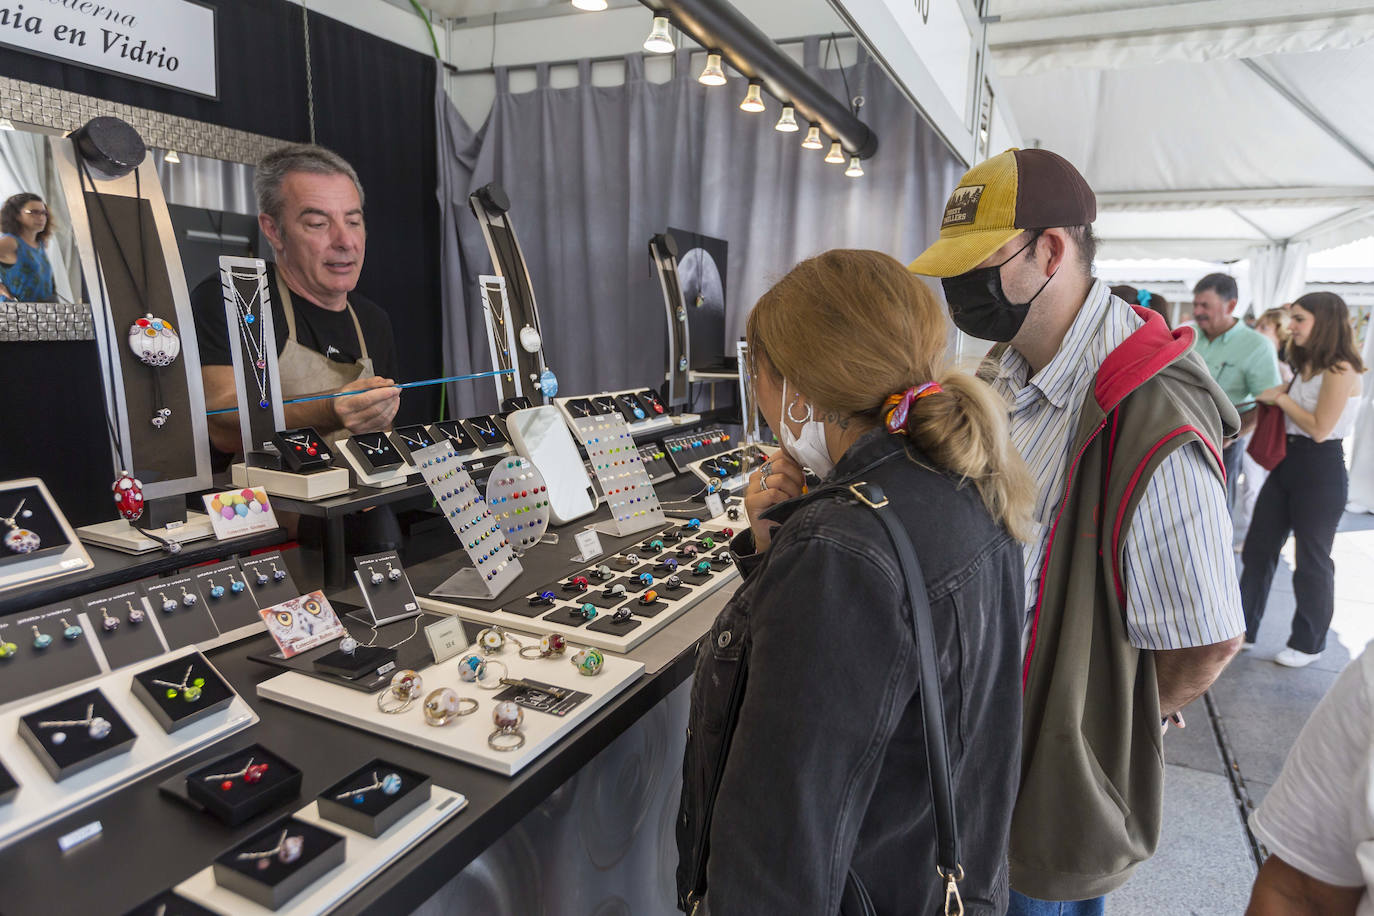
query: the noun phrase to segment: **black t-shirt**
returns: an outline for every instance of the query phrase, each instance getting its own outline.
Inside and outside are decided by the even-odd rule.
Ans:
[[[362,351],[353,322],[347,310],[335,311],[322,308],[293,290],[292,301],[296,322],[296,338],[298,343],[344,365],[356,363]],[[196,286],[190,295],[202,365],[232,365],[223,295],[220,277],[217,272]],[[396,379],[396,354],[390,318],[382,307],[353,291],[348,297],[364,336],[375,375]],[[273,306],[273,323],[277,351],[280,355],[288,336],[288,328],[278,297],[275,265],[268,263],[267,268],[267,283]]]

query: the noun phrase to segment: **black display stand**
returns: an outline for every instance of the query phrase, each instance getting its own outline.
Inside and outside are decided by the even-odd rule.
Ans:
[[[136,739],[136,735],[98,688],[72,697],[20,717],[19,734],[54,780],[59,781],[128,751]],[[44,727],[39,723],[50,721],[78,722],[87,719],[89,709],[92,723]],[[108,723],[108,732],[102,737],[95,736],[99,718]],[[56,739],[60,733],[64,739]]]
[[[227,825],[235,826],[298,797],[303,775],[298,768],[259,744],[254,744],[196,769],[174,781],[183,783],[185,795],[172,791],[173,796],[188,799]],[[250,758],[253,766],[268,765],[258,782],[251,782],[242,777],[207,780],[207,776],[218,776],[238,773],[248,767]]]
[[[114,670],[153,658],[165,651],[153,626],[148,622],[143,600],[143,589],[139,584],[133,584],[113,591],[97,593],[82,599],[91,634],[103,653],[110,669]],[[106,613],[118,622],[117,629],[105,630],[104,625]],[[136,621],[138,616],[135,611],[145,612],[142,622],[130,622],[131,615]]]
[[[371,625],[380,626],[416,616],[422,613],[397,551],[388,551],[380,553],[355,557],[356,579],[367,606],[369,620],[363,621]],[[362,619],[360,611],[352,615],[357,619]]]
[[[256,555],[241,562],[240,567],[253,594],[254,600],[259,609],[270,607],[303,594],[292,578],[286,563],[280,551],[266,554]]]
[[[332,465],[332,453],[328,444],[311,426],[275,432],[271,440],[280,455],[282,469],[297,474],[311,473],[330,469]]]
[[[207,608],[208,601],[200,591],[196,575],[185,574],[144,583],[151,614],[157,617],[158,624],[169,647],[175,650],[215,639],[219,632]],[[192,596],[195,600],[190,604],[185,603]]]
[[[78,621],[82,606],[75,602],[65,602],[40,608],[36,611],[0,622],[0,640],[16,645],[15,654],[0,660],[0,704],[5,704],[90,678],[100,674],[100,666],[85,633],[76,640],[64,640],[62,618],[75,625]],[[52,639],[47,648],[34,648],[35,628]]]
[[[261,623],[262,619],[258,612],[258,602],[254,599],[253,588],[237,562],[229,561],[196,573],[196,578],[199,589],[205,600],[204,604],[220,633],[228,633],[247,626]],[[232,582],[243,582],[243,590],[236,592],[232,589]],[[216,586],[225,589],[221,597],[215,598],[213,590]]]
[[[213,866],[215,880],[218,885],[272,910],[279,909],[303,890],[327,873],[344,862],[346,854],[346,842],[344,837],[296,818],[287,818],[272,824],[218,857]],[[286,863],[277,855],[253,860],[240,860],[239,855],[270,850],[278,844],[284,835],[303,840],[298,859]]]
[[[171,733],[228,707],[237,694],[199,652],[192,652],[136,674],[131,683],[131,691],[149,710],[166,732]],[[187,684],[186,690],[166,686]]]
[[[432,424],[430,430],[436,442],[441,437],[446,438],[452,443],[455,451],[460,453],[479,450],[480,446],[469,434],[463,424],[463,420],[454,420],[442,421]]]
[[[480,450],[485,450],[502,447],[510,443],[508,437],[503,428],[499,417],[493,415],[468,418],[463,421],[463,425],[472,440],[476,442]]]
[[[405,459],[384,432],[375,432],[351,436],[345,441],[352,447],[353,453],[366,471],[372,475],[394,470],[405,463]]]
[[[430,776],[377,758],[326,789],[316,797],[320,817],[373,838],[381,836],[407,814],[429,801],[431,794]],[[376,781],[385,781],[389,773],[400,777],[400,788],[391,795],[375,788],[361,794],[352,794],[355,790],[372,785]]]
[[[12,800],[19,790],[20,786],[7,769],[0,763],[0,805],[6,804]]]
[[[237,379],[238,419],[246,456],[262,456],[273,460],[273,438],[278,428],[284,425],[275,341],[274,316],[271,304],[272,293],[266,281],[266,263],[261,259],[222,256],[219,260],[221,283],[232,363]]]

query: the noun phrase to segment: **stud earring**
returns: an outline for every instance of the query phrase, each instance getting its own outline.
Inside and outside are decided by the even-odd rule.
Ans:
[[[272,578],[278,582],[283,581],[286,577],[286,571],[279,569],[276,563],[272,562],[273,573]]]
[[[118,629],[120,623],[120,619],[109,614],[106,608],[103,605],[100,609],[102,616],[102,629],[106,632],[112,632]]]
[[[52,641],[52,637],[45,633],[40,632],[37,626],[33,624],[32,629],[34,636],[33,645],[35,649],[40,650],[44,649],[51,645]]]
[[[267,585],[269,581],[269,577],[259,568],[256,573],[256,577],[255,581],[257,586],[262,587]]]
[[[385,581],[383,574],[374,567],[373,571],[371,574],[370,579],[371,583],[374,587],[379,586]]]
[[[141,608],[137,608],[133,605],[131,600],[125,600],[129,608],[128,622],[133,625],[141,623],[145,618],[145,613]],[[175,601],[172,606],[175,608]]]
[[[78,625],[73,625],[68,623],[65,618],[61,618],[61,622],[64,627],[63,633],[64,639],[70,641],[78,638],[83,634],[83,629]]]
[[[393,567],[392,563],[388,560],[387,565],[387,578],[392,581],[398,581],[402,578],[403,572],[399,569]]]
[[[245,590],[246,584],[244,581],[236,579],[231,579],[230,588],[231,592],[236,594],[241,593]]]
[[[224,595],[225,591],[223,586],[216,585],[213,580],[206,580],[210,586],[209,593],[210,599],[219,599]]]
[[[198,602],[198,596],[188,592],[185,586],[181,586],[181,590],[183,597],[181,603],[187,607],[192,607]],[[164,610],[166,610],[166,606],[164,603]]]

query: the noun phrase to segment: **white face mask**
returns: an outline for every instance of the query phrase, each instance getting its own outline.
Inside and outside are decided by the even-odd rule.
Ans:
[[[782,387],[783,415],[778,426],[779,438],[784,449],[800,465],[822,479],[828,477],[834,467],[826,442],[824,423],[814,418],[814,408],[808,403],[806,416],[799,418],[792,415],[793,404],[788,403],[787,382],[784,377]],[[800,436],[794,436],[786,420],[803,423]]]

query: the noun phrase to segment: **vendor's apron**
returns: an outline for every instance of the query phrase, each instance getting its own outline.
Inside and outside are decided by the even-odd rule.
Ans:
[[[276,278],[278,297],[288,328],[288,337],[278,358],[278,376],[283,398],[287,400],[336,390],[358,379],[375,376],[362,330],[351,304],[345,303],[348,313],[353,322],[362,355],[353,365],[338,362],[299,343],[296,338],[296,323],[291,293],[278,271]],[[351,434],[345,427],[324,437],[332,445]]]

